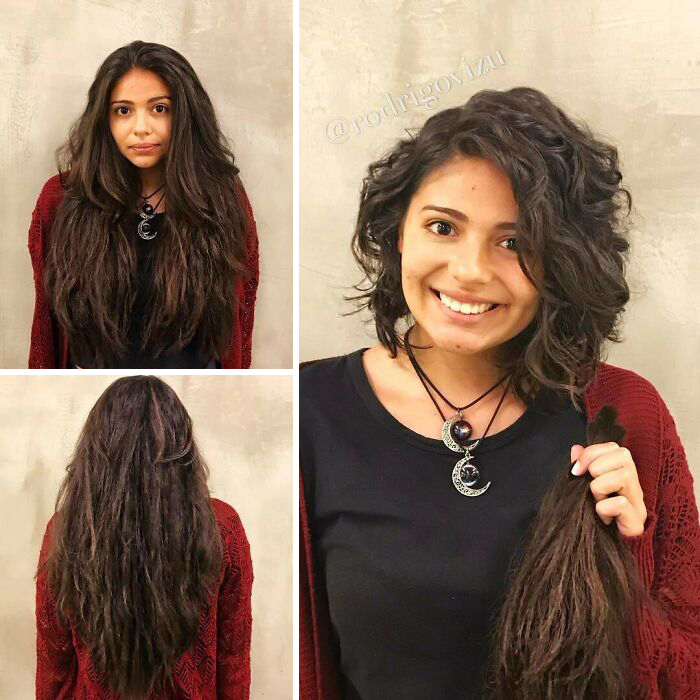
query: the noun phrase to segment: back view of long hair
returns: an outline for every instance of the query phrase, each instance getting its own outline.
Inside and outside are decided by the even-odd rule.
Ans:
[[[107,388],[90,411],[58,494],[50,551],[44,562],[59,618],[71,626],[88,651],[101,683],[124,698],[140,698],[169,685],[174,663],[197,638],[201,613],[205,610],[222,565],[222,545],[206,482],[207,470],[194,442],[190,416],[171,387],[154,376],[136,376],[120,378]]]

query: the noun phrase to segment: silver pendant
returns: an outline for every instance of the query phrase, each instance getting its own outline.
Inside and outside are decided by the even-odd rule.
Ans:
[[[464,448],[457,443],[452,436],[451,431],[453,423],[461,419],[461,414],[456,414],[444,422],[442,429],[442,439],[445,445],[451,450],[457,452],[464,452]]]
[[[150,219],[154,218],[155,214],[151,215],[146,215],[143,211],[139,211],[139,215],[142,217],[142,221],[138,224],[138,234],[142,239],[147,240],[152,240],[157,234],[157,230],[154,229],[153,232],[150,232]]]
[[[479,481],[480,475],[478,470],[471,462],[472,456],[467,449],[465,455],[462,459],[458,461],[453,469],[452,476],[453,484],[459,493],[466,496],[474,497],[483,494],[490,486],[491,482],[486,483],[484,486],[477,489],[471,488]]]

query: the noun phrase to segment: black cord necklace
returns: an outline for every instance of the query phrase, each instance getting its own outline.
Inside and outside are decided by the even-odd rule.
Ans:
[[[443,421],[442,440],[447,447],[456,452],[464,453],[464,457],[457,462],[452,472],[452,481],[457,491],[466,496],[478,496],[485,492],[490,486],[490,481],[480,488],[472,488],[480,481],[480,473],[477,467],[471,462],[473,458],[471,452],[487,434],[506,396],[512,380],[512,373],[509,377],[508,382],[494,413],[482,437],[471,444],[467,444],[473,430],[471,425],[462,417],[462,411],[475,404],[495,389],[503,381],[504,377],[478,398],[464,406],[455,406],[440,392],[419,364],[413,352],[409,339],[410,327],[404,335],[404,347],[411,363],[426,392],[436,408]],[[444,414],[431,392],[429,386],[456,412],[449,420]]]
[[[149,195],[145,197],[141,195],[140,196],[144,201],[138,213],[142,219],[139,223],[137,231],[139,236],[145,240],[151,240],[157,235],[158,231],[154,229],[151,233],[151,225],[150,220],[155,217],[155,211],[165,195],[164,192],[154,207],[147,201],[165,186],[164,184]]]

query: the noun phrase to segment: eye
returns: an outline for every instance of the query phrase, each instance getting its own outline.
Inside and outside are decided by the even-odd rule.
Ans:
[[[504,243],[506,243],[510,241],[512,241],[514,245],[515,246],[508,249],[514,252],[517,250],[517,238],[513,237],[509,237],[511,238],[505,239]]]
[[[450,234],[452,230],[452,226],[447,222],[441,220],[437,220],[428,224],[428,228],[435,233],[440,236],[445,236]],[[442,230],[436,230],[432,228],[434,225],[438,225]]]
[[[156,105],[155,104],[154,109],[157,109],[158,107],[162,107],[164,111],[158,111],[157,114],[163,114],[168,113],[169,109],[167,105],[160,103]],[[124,105],[120,105],[114,110],[117,115],[122,116],[126,116],[125,113],[120,112],[120,110],[124,109],[128,111],[129,108]]]

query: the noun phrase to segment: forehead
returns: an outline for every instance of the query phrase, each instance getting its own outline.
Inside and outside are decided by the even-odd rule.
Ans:
[[[115,85],[110,96],[110,101],[128,100],[134,102],[146,102],[154,96],[171,95],[168,85],[154,72],[138,68],[133,68],[121,77]]]
[[[457,156],[431,171],[421,182],[412,199],[411,206],[420,208],[427,203],[457,209],[471,217],[472,214],[492,212],[494,216],[516,218],[518,209],[508,176],[495,164],[484,158],[472,156]]]

